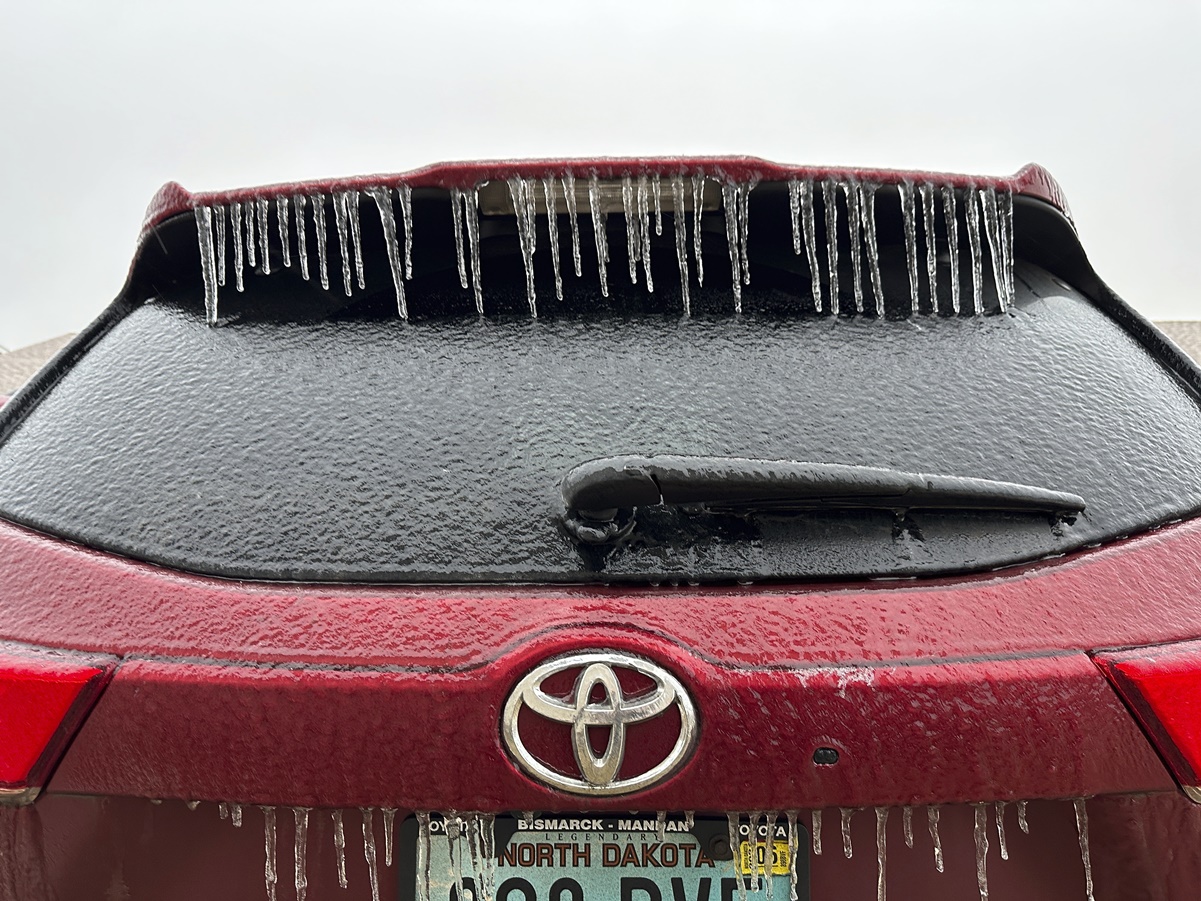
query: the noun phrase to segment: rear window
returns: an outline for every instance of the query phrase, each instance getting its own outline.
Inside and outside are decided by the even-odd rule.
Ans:
[[[1194,396],[1104,313],[1042,269],[1018,262],[1015,305],[1004,315],[891,318],[798,316],[779,312],[788,297],[786,281],[757,273],[740,316],[718,311],[730,291],[715,274],[693,292],[692,318],[621,307],[619,290],[607,313],[433,317],[403,322],[370,312],[283,321],[245,316],[211,329],[193,288],[134,308],[68,371],[0,446],[0,515],[14,522],[138,559],[225,577],[383,582],[701,582],[909,576],[985,569],[1033,560],[1144,530],[1201,509],[1201,416]],[[560,480],[577,463],[622,454],[714,455],[851,464],[1008,481],[1079,494],[1088,506],[1072,523],[1033,514],[978,511],[829,510],[782,513],[654,507],[639,511],[637,528],[624,543],[600,550],[579,547],[564,527]],[[526,285],[519,265],[485,261],[493,291],[511,291],[519,308]]]

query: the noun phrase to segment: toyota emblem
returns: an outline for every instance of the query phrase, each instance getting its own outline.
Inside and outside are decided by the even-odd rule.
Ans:
[[[554,658],[539,665],[518,682],[507,699],[502,716],[502,736],[509,753],[524,772],[551,787],[579,795],[612,796],[634,792],[651,786],[673,773],[691,754],[698,734],[695,705],[678,679],[659,665],[635,655],[611,650],[597,650]],[[628,727],[660,717],[673,709],[678,711],[679,733],[669,751],[657,762],[639,774],[622,773],[628,747]],[[562,771],[534,754],[523,740],[519,725],[523,710],[568,729],[577,774]],[[649,682],[650,688],[627,693],[620,676],[625,670],[628,681]],[[609,730],[603,750],[596,751],[590,730]],[[564,675],[578,670],[573,685],[564,692]],[[560,682],[559,690],[545,688],[547,682]]]

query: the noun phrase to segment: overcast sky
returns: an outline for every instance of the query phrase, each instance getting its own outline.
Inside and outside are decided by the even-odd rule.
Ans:
[[[1086,249],[1100,274],[1125,298],[1152,318],[1201,318],[1201,295],[1195,270],[1201,236],[1201,1],[972,3],[967,0],[788,2],[441,2],[424,7],[396,3],[215,1],[6,3],[0,11],[0,84],[5,124],[0,130],[0,263],[6,276],[0,303],[0,345],[14,348],[82,327],[117,293],[124,279],[146,203],[161,183],[173,179],[196,191],[308,178],[399,171],[437,160],[512,156],[749,153],[784,162],[887,166],[1007,175],[1030,160],[1045,164],[1065,187]]]

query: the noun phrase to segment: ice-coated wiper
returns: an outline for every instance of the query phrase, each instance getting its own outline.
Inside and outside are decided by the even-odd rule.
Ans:
[[[713,508],[761,509],[772,510],[839,508],[902,509],[929,509],[1044,513],[1064,517],[1084,511],[1085,501],[1077,495],[1028,485],[977,478],[918,473],[854,465],[729,457],[664,455],[650,456],[623,455],[590,460],[571,469],[562,481],[562,492],[570,515],[597,522],[613,521],[621,510],[654,505],[702,505]]]

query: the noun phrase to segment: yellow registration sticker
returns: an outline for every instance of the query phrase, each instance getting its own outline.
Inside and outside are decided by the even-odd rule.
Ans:
[[[771,865],[770,872],[774,875],[788,875],[790,871],[789,850],[787,841],[776,841],[770,845],[766,842],[755,842],[741,841],[739,848],[739,872],[743,875],[749,875],[753,873],[763,874],[767,855],[771,853]]]

